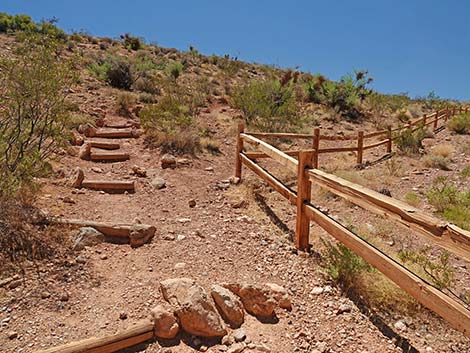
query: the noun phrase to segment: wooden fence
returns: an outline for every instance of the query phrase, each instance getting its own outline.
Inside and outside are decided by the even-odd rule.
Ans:
[[[423,116],[411,122],[399,127],[393,128],[390,124],[386,129],[369,133],[362,130],[357,131],[355,135],[323,135],[320,128],[315,128],[312,134],[280,133],[250,133],[251,136],[259,138],[274,138],[297,139],[304,139],[312,141],[312,148],[315,152],[313,159],[313,166],[318,169],[318,155],[326,153],[353,152],[357,152],[357,165],[363,164],[363,157],[364,151],[384,146],[386,147],[386,153],[391,153],[393,144],[396,139],[400,137],[400,134],[409,129],[413,131],[432,125],[434,130],[438,130],[441,121],[444,125],[449,118],[459,113],[468,113],[469,109],[460,107],[460,108],[455,107],[438,110],[431,114]],[[322,141],[355,142],[351,146],[329,148],[320,146]],[[264,153],[248,152],[245,154],[251,158],[265,158],[269,157]],[[291,151],[284,151],[287,155],[296,156],[300,150],[293,150]],[[380,140],[368,142],[369,140],[381,138]]]
[[[383,216],[421,234],[429,241],[465,259],[470,262],[470,232],[440,220],[400,201],[322,171],[318,169],[318,156],[322,149],[318,147],[322,136],[316,131],[313,145],[317,149],[284,152],[264,141],[259,137],[299,137],[293,134],[264,134],[244,132],[244,127],[241,123],[238,130],[235,174],[238,178],[242,177],[242,165],[246,166],[266,182],[297,208],[295,240],[296,247],[300,250],[308,250],[310,221],[313,221],[340,242],[380,271],[413,297],[446,320],[453,327],[470,338],[470,311],[460,303],[437,289],[382,252],[371,245],[311,204],[311,190],[312,182],[368,210]],[[297,191],[290,188],[257,163],[257,158],[270,158],[297,174]],[[417,119],[426,124],[436,124],[441,119],[446,119],[451,115],[448,110]],[[244,143],[256,146],[256,152],[244,152]],[[366,134],[357,134],[362,138],[379,135],[378,133]],[[359,138],[355,150],[360,152]],[[302,135],[301,138],[311,138],[311,135]],[[387,141],[388,147],[392,140],[389,138]],[[413,126],[420,124],[413,121]],[[344,150],[336,148],[337,152]],[[390,129],[386,131],[390,136]]]

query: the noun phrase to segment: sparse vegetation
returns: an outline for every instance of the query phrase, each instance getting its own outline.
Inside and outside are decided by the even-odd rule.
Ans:
[[[470,132],[470,113],[466,113],[464,114],[460,114],[455,116],[447,122],[447,127],[453,131],[459,134],[469,134]]]
[[[417,154],[423,147],[422,142],[426,135],[426,131],[422,128],[415,130],[417,131],[413,131],[409,128],[399,132],[399,134],[396,138],[396,144],[398,148],[402,153],[409,154]]]
[[[28,35],[23,40],[13,56],[1,56],[0,61],[0,79],[1,83],[0,92],[0,194],[13,193],[24,185],[29,183],[35,175],[44,171],[46,161],[66,138],[65,130],[68,123],[70,107],[66,99],[67,95],[66,91],[77,79],[73,61],[58,57],[61,47],[56,39],[44,36]]]
[[[58,19],[54,18],[36,23],[32,20],[30,16],[22,14],[18,15],[10,15],[6,13],[0,13],[0,33],[26,32],[34,34],[34,33],[48,36],[57,39],[64,40],[66,36],[65,32],[54,25]]]
[[[420,197],[414,192],[411,191],[405,194],[405,201],[410,205],[414,207],[419,207],[422,203],[422,201]]]
[[[120,37],[125,47],[131,50],[132,50],[136,51],[144,48],[145,46],[144,42],[141,38],[135,37],[128,33],[126,33],[120,36]]]
[[[135,105],[137,101],[136,95],[132,93],[128,92],[121,92],[117,95],[116,102],[117,112],[122,115],[126,116],[130,115],[130,111]]]

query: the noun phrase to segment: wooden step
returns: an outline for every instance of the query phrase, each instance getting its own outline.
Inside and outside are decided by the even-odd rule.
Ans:
[[[129,129],[117,129],[101,128],[96,130],[94,137],[107,138],[132,138],[136,137],[136,133],[133,130]]]
[[[133,127],[133,125],[128,123],[106,123],[105,126],[105,128],[120,129],[128,129]]]
[[[103,141],[97,140],[88,140],[85,142],[90,142],[92,148],[96,148],[110,150],[115,150],[120,148],[120,144],[116,142]]]
[[[105,151],[92,151],[90,155],[90,160],[94,161],[98,161],[113,162],[129,160],[131,158],[130,157],[129,153],[125,152]]]
[[[99,190],[105,191],[113,193],[123,193],[127,191],[132,193],[135,192],[135,181],[113,181],[91,180],[82,180],[81,187],[90,189]]]

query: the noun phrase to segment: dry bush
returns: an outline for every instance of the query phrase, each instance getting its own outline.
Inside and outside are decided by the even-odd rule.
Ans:
[[[459,134],[466,134],[470,133],[470,113],[464,113],[466,114],[461,114],[454,117],[452,119],[447,122],[447,127],[453,131]]]
[[[218,154],[221,152],[220,149],[220,145],[219,141],[216,140],[208,137],[204,137],[200,139],[200,144],[203,149],[213,154]]]
[[[422,160],[424,165],[429,168],[435,168],[447,171],[451,170],[449,164],[450,160],[446,158],[441,156],[435,155],[425,155]]]
[[[129,116],[132,108],[136,105],[137,99],[136,95],[132,93],[128,92],[119,92],[116,98],[116,111],[123,116]]]
[[[419,207],[422,203],[422,201],[420,197],[415,193],[411,191],[405,194],[405,201],[410,205],[414,207]]]
[[[0,201],[0,273],[5,274],[20,267],[25,260],[34,261],[52,258],[64,252],[65,246],[67,242],[63,235],[63,230],[58,231],[53,227],[48,226],[45,218],[40,211],[31,205],[29,200],[25,201],[23,197],[9,198],[3,197]]]
[[[440,145],[436,145],[432,150],[432,154],[436,156],[440,156],[446,158],[451,158],[453,153],[454,153],[454,147],[450,144],[438,144]]]

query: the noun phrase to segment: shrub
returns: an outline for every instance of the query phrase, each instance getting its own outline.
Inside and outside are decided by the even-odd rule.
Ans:
[[[291,85],[282,86],[278,80],[270,80],[268,81],[252,81],[247,84],[237,87],[233,95],[232,104],[243,112],[247,124],[261,131],[283,131],[298,128],[301,122],[298,118],[297,112],[298,112],[297,106]]]
[[[362,115],[358,110],[358,104],[371,94],[371,90],[366,87],[374,80],[368,76],[368,71],[355,71],[354,75],[350,74],[343,76],[338,83],[328,80],[323,75],[317,75],[307,84],[306,88],[308,97],[311,102],[325,104],[337,109],[343,116],[353,119],[359,119]]]
[[[9,15],[6,13],[0,13],[0,33],[8,33],[21,31],[25,32],[41,34],[58,39],[62,40],[66,38],[65,32],[55,26],[57,19],[55,18],[37,23],[32,20],[30,16],[26,15]]]
[[[109,67],[107,68],[106,75],[106,81],[113,87],[121,89],[129,90],[134,82],[130,64],[126,58],[116,57],[111,57],[108,63]]]
[[[137,101],[135,94],[128,92],[120,92],[117,96],[116,100],[116,104],[117,112],[122,115],[124,116],[128,116],[129,115],[131,110],[135,105]]]
[[[399,134],[396,138],[396,144],[399,150],[404,153],[409,154],[415,154],[419,152],[419,150],[423,148],[422,142],[426,135],[426,132],[421,128],[413,132],[409,127],[408,129],[399,132]]]
[[[236,59],[232,59],[229,55],[224,55],[224,57],[220,57],[216,60],[216,64],[221,71],[226,75],[230,77],[237,75],[239,71],[242,67],[244,63],[242,63]]]
[[[406,249],[399,252],[399,257],[402,262],[412,264],[418,266],[431,283],[440,289],[449,289],[452,285],[454,279],[454,275],[452,267],[449,262],[449,253],[445,251],[441,252],[435,260],[431,254],[432,248],[429,246],[425,246],[417,250]]]
[[[467,166],[461,171],[460,176],[465,179],[468,178],[470,178],[470,166]]]
[[[432,205],[437,209],[437,211],[441,212],[450,207],[458,203],[459,194],[458,190],[454,185],[450,184],[449,180],[445,177],[437,177],[434,181],[432,187],[428,191],[426,195],[429,202]]]
[[[166,71],[169,77],[173,78],[175,81],[182,73],[183,69],[183,65],[181,62],[175,61],[173,61],[169,63],[166,68]]]
[[[137,37],[132,36],[128,33],[126,33],[120,36],[120,37],[123,42],[124,46],[128,49],[136,51],[141,49],[145,47],[145,45],[142,39]]]
[[[423,157],[423,162],[426,167],[431,168],[435,168],[447,171],[451,170],[449,164],[450,163],[449,159],[439,155],[425,155],[427,156]]]
[[[217,140],[209,138],[210,137],[204,137],[200,139],[200,144],[202,148],[213,154],[217,154],[221,153],[220,148],[220,144]]]
[[[459,134],[466,134],[470,133],[470,113],[464,113],[466,114],[462,114],[455,116],[447,122],[447,127],[453,131]]]
[[[22,41],[14,56],[9,55],[0,57],[0,117],[0,194],[13,193],[23,185],[28,183],[36,175],[44,170],[45,162],[55,151],[57,146],[67,139],[64,133],[69,117],[69,105],[66,99],[67,95],[67,90],[77,79],[74,61],[60,58],[61,46],[55,38],[35,35],[27,35]]]
[[[438,156],[440,156],[446,158],[451,158],[454,151],[454,147],[452,145],[448,144],[437,144],[432,150],[432,154]]]
[[[414,207],[418,207],[421,205],[422,201],[420,197],[415,193],[411,191],[405,194],[405,201],[410,205]]]
[[[323,239],[321,240],[326,248],[326,252],[325,256],[326,264],[324,268],[327,273],[336,281],[340,283],[344,288],[348,289],[354,285],[359,275],[366,271],[371,271],[372,268],[362,258],[355,254],[345,246],[339,243],[336,245]]]
[[[147,143],[161,148],[162,152],[183,153],[195,153],[199,148],[199,137],[193,125],[193,118],[183,96],[175,94],[167,94],[161,98],[157,104],[145,106],[139,114],[143,128],[147,136]]]

